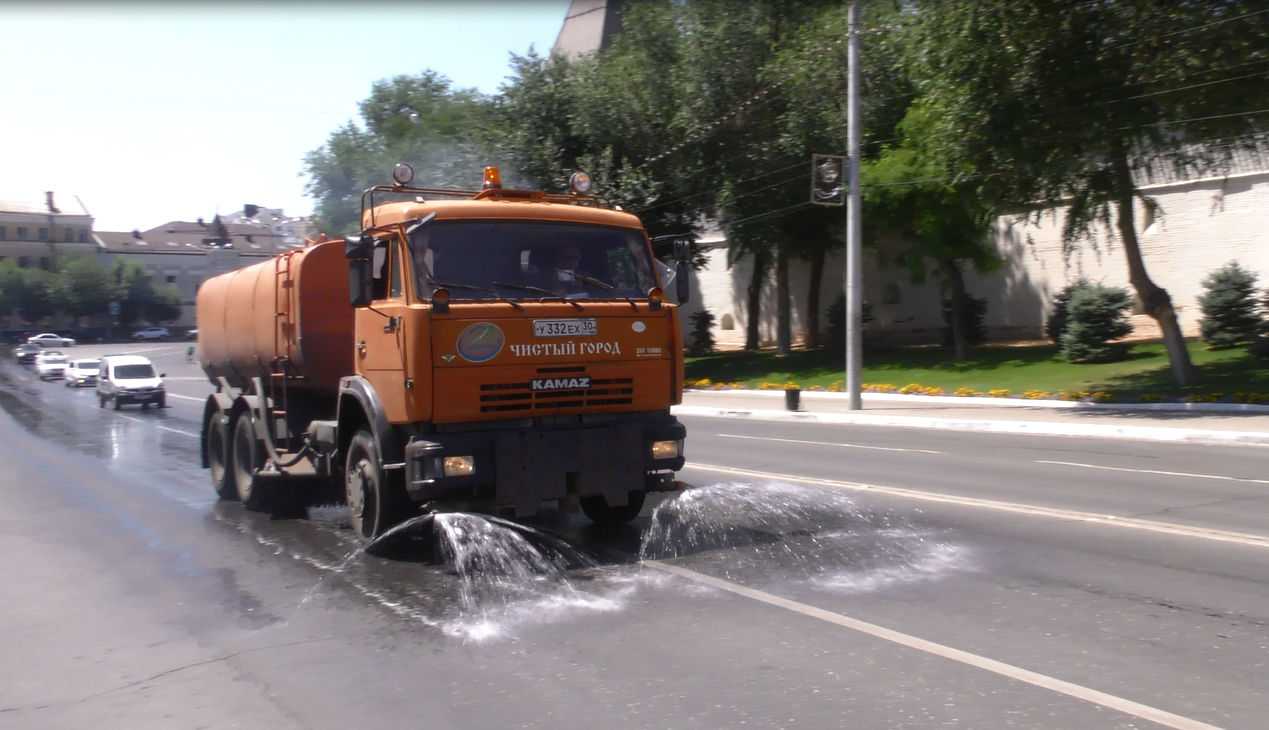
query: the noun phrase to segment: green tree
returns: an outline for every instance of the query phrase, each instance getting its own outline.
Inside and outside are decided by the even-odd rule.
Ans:
[[[1126,317],[1133,304],[1133,299],[1128,290],[1115,287],[1107,287],[1097,284],[1076,289],[1072,294],[1067,305],[1068,323],[1061,339],[1061,352],[1069,362],[1106,362],[1121,358],[1127,353],[1129,346],[1114,341],[1131,334],[1132,328]]]
[[[59,282],[66,314],[77,319],[107,313],[110,305],[118,296],[116,283],[110,271],[92,258],[84,256],[73,256],[63,258],[60,263]]]
[[[0,309],[6,322],[22,305],[25,290],[21,270],[9,258],[0,259]]]
[[[1057,3],[1046,0],[922,0],[910,6],[916,22],[914,79],[933,120],[938,150],[963,179],[976,181],[987,199],[1008,206],[1067,205],[1064,238],[1069,247],[1086,238],[1096,224],[1117,232],[1128,263],[1130,281],[1146,312],[1158,322],[1165,339],[1175,379],[1182,385],[1193,381],[1193,370],[1170,296],[1149,277],[1137,238],[1133,204],[1154,207],[1154,201],[1140,191],[1141,182],[1162,174],[1209,172],[1226,169],[1236,149],[1264,129],[1261,106],[1247,100],[1269,97],[1269,77],[1261,68],[1269,58],[1269,15],[1253,0],[1069,2]]]
[[[369,97],[360,103],[361,125],[350,122],[332,133],[324,145],[305,156],[306,192],[315,199],[315,228],[337,235],[360,228],[361,194],[373,185],[392,184],[391,169],[399,162],[411,164],[415,171],[415,187],[480,187],[483,159],[477,141],[490,102],[474,90],[454,89],[448,79],[430,70],[416,75],[403,75],[374,83]]]
[[[1046,322],[1045,329],[1046,336],[1056,344],[1060,346],[1069,321],[1069,302],[1075,292],[1092,285],[1086,278],[1081,278],[1063,288],[1054,298],[1052,311]]]
[[[1256,274],[1243,268],[1236,262],[1231,262],[1225,266],[1209,273],[1202,283],[1205,292],[1197,298],[1203,315],[1199,322],[1202,338],[1211,349],[1230,348],[1247,343],[1254,339],[1262,325],[1257,299]]]
[[[174,320],[180,317],[182,300],[179,293],[174,288],[164,284],[156,286],[144,265],[134,259],[122,257],[116,259],[109,273],[114,282],[120,306],[119,323],[126,328],[132,326],[142,319],[152,323],[157,323]]]
[[[148,322],[155,323],[169,322],[178,319],[182,313],[182,298],[178,290],[166,284],[161,284],[152,288],[150,295],[143,306],[143,316]]]
[[[22,298],[20,304],[23,320],[30,324],[40,323],[55,314],[64,304],[63,292],[57,275],[47,270],[36,268],[20,269]]]
[[[909,245],[897,258],[897,262],[906,266],[914,282],[921,282],[928,276],[932,265],[935,275],[948,292],[948,321],[955,360],[969,360],[971,342],[978,334],[966,331],[965,323],[975,321],[971,313],[976,305],[967,291],[963,266],[966,261],[979,273],[991,272],[999,267],[1000,261],[989,238],[994,213],[982,199],[976,187],[952,182],[951,172],[928,147],[930,122],[928,108],[918,104],[911,107],[906,118],[898,127],[903,142],[897,147],[885,147],[877,158],[862,165],[866,234],[874,240],[890,234],[896,236]]]

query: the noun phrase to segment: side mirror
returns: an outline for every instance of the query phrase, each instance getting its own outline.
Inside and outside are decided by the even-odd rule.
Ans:
[[[164,378],[168,376],[167,375],[166,373],[160,373],[159,376],[160,378]]]
[[[370,260],[366,258],[359,258],[349,261],[349,281],[350,303],[353,308],[367,306],[370,302],[370,288],[368,284],[370,269]]]
[[[691,255],[692,240],[688,238],[675,239],[674,246],[674,256],[677,261],[682,262],[690,261]]]
[[[676,265],[675,279],[676,295],[677,302],[681,305],[689,303],[690,299],[689,268],[687,261],[681,260]]]
[[[365,235],[347,237],[345,244],[345,255],[347,259],[354,260],[362,260],[369,259],[373,256],[374,242],[374,237]]]

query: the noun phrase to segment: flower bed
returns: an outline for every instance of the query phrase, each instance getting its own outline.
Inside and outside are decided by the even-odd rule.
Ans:
[[[1007,389],[993,389],[983,392],[963,387],[952,392],[916,383],[899,386],[889,383],[863,383],[860,390],[869,393],[894,393],[910,395],[1005,398],[1032,400],[1055,400],[1102,403],[1224,403],[1269,405],[1269,393],[1257,392],[1238,392],[1230,394],[1216,392],[1178,396],[1156,393],[1146,393],[1134,396],[1119,396],[1109,391],[1068,391],[1048,392],[1040,390],[1027,390],[1021,393],[1014,393]],[[692,390],[727,391],[749,389],[741,382],[718,383],[705,379],[685,381],[685,388]],[[797,382],[762,382],[756,387],[760,390],[782,390],[801,387]],[[805,389],[812,392],[844,392],[844,381],[838,380],[826,387],[817,385]]]

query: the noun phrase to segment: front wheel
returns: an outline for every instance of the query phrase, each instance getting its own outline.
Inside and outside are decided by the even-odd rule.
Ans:
[[[376,441],[368,429],[362,428],[354,435],[349,445],[345,471],[345,490],[351,518],[352,528],[360,540],[367,541],[381,535],[402,519],[404,510],[404,501],[393,486],[388,475],[384,472]]]
[[[614,507],[609,505],[603,496],[594,496],[581,499],[581,508],[585,515],[595,523],[601,526],[613,526],[626,524],[638,517],[644,505],[646,493],[642,491],[629,492],[627,505]]]

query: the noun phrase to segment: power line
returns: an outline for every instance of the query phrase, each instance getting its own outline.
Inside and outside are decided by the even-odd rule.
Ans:
[[[1158,36],[1146,38],[1141,38],[1111,47],[1115,50],[1147,41],[1152,40],[1159,40],[1181,34],[1191,32],[1226,23],[1244,19],[1262,14],[1269,13],[1269,8],[1251,12],[1238,16],[1216,20],[1201,25],[1185,28]]]
[[[808,200],[800,203],[780,209],[759,214],[738,220],[723,222],[723,227],[733,227],[757,220],[774,216],[790,212],[794,210],[800,209],[813,205]]]

